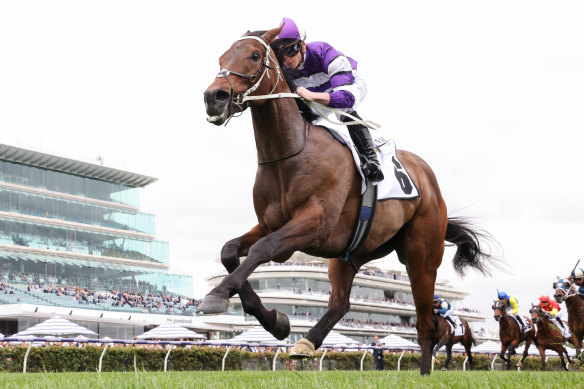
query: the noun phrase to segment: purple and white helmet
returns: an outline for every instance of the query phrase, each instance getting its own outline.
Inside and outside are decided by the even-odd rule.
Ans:
[[[280,25],[283,27],[280,33],[276,39],[290,39],[303,41],[305,37],[301,35],[299,30],[296,24],[292,19],[288,18],[283,18],[283,19]]]

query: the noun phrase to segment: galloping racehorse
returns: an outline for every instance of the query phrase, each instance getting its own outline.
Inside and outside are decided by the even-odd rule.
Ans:
[[[584,298],[574,291],[571,287],[572,286],[570,281],[565,279],[559,279],[554,284],[555,291],[554,296],[556,302],[560,303],[565,302],[568,313],[568,325],[572,335],[572,340],[578,356],[579,356],[582,351],[582,344],[584,336]]]
[[[513,318],[507,315],[505,304],[498,300],[494,300],[493,308],[495,320],[499,322],[500,329],[499,332],[499,337],[501,341],[501,349],[500,358],[506,362],[508,371],[511,367],[511,357],[516,354],[516,348],[523,342],[525,342],[525,348],[522,356],[517,364],[517,367],[521,367],[524,360],[528,354],[528,350],[532,342],[535,341],[536,331],[532,321],[529,319],[524,317],[524,321],[529,323],[532,329],[526,332],[522,332],[519,323]],[[508,356],[503,355],[508,351]]]
[[[568,369],[563,357],[564,353],[571,364],[572,362],[564,345],[564,338],[561,329],[551,322],[548,317],[539,306],[533,305],[529,312],[530,312],[532,320],[537,324],[537,334],[535,339],[537,347],[540,353],[543,371],[546,367],[546,361],[545,350],[550,349],[557,352],[561,360],[562,367],[566,370]]]
[[[312,355],[332,328],[348,312],[351,286],[357,269],[370,260],[383,257],[395,250],[408,271],[416,308],[418,337],[422,350],[421,374],[430,374],[432,350],[438,339],[432,319],[432,301],[437,270],[442,260],[445,240],[459,246],[452,262],[461,275],[467,266],[484,272],[488,257],[479,244],[480,235],[461,219],[450,219],[436,179],[430,167],[418,156],[406,151],[398,151],[398,157],[412,177],[421,196],[410,200],[388,200],[377,203],[375,215],[367,240],[351,256],[352,264],[339,258],[347,246],[360,212],[361,179],[349,149],[334,139],[325,128],[313,125],[303,118],[294,100],[278,93],[290,93],[270,45],[282,28],[277,28],[268,31],[249,33],[234,42],[219,60],[221,70],[204,94],[207,120],[216,125],[223,125],[238,110],[250,108],[258,157],[258,166],[253,192],[254,205],[258,223],[248,232],[226,243],[221,252],[221,261],[230,274],[205,296],[197,311],[206,314],[219,314],[228,311],[230,297],[239,294],[244,311],[256,317],[265,329],[279,339],[285,338],[291,330],[286,314],[265,308],[247,280],[251,273],[260,265],[270,261],[285,262],[296,251],[330,259],[328,272],[332,290],[327,311],[316,325],[295,345],[292,355]],[[242,255],[248,258],[240,262]]]
[[[438,338],[438,342],[434,348],[433,355],[435,356],[437,351],[445,345],[447,357],[444,365],[443,370],[447,370],[452,356],[452,348],[455,344],[460,343],[464,346],[467,354],[470,368],[472,370],[474,366],[474,362],[472,357],[471,348],[473,344],[476,345],[476,341],[473,337],[472,333],[467,321],[463,319],[459,319],[464,327],[464,335],[455,336],[450,325],[445,318],[437,314],[434,314],[434,318],[436,325],[437,334]]]

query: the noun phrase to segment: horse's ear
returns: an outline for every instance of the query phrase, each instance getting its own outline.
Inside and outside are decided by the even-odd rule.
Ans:
[[[553,289],[556,289],[557,288],[557,284],[555,281],[553,284]]]
[[[282,25],[277,28],[266,31],[261,37],[268,45],[272,43],[277,37],[281,31],[284,25]]]

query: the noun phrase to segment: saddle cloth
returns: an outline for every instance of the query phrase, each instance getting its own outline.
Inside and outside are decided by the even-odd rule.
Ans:
[[[571,332],[570,332],[568,324],[564,322],[563,321],[564,325],[563,327],[558,324],[560,323],[557,323],[556,318],[550,318],[550,322],[552,326],[553,325],[560,331],[561,331],[563,337],[566,338],[570,338],[571,336]]]
[[[376,183],[378,190],[377,200],[396,199],[406,199],[415,198],[419,196],[418,190],[406,169],[397,158],[396,146],[393,140],[387,140],[383,136],[379,136],[374,139],[374,143],[384,177],[383,181]],[[361,165],[358,153],[348,133],[347,127],[333,127],[328,129],[335,135],[338,135],[350,149],[352,153],[354,161],[362,178],[361,194],[365,193],[366,183],[361,169]]]
[[[465,328],[462,322],[458,316],[451,316],[451,317],[456,324],[456,328],[453,328],[453,326],[447,319],[447,323],[450,325],[453,335],[456,336],[463,336],[465,332]]]
[[[523,315],[522,320],[523,318],[524,328],[523,333],[525,333],[529,332],[532,328],[532,327],[527,317]],[[522,328],[521,325],[517,319],[515,315],[509,315],[516,321],[519,326],[519,328]]]

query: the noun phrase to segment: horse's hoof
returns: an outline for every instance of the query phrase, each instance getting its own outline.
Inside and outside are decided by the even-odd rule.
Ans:
[[[519,361],[516,365],[516,367],[521,368],[523,366],[521,361]]]
[[[289,354],[289,358],[296,359],[301,359],[313,357],[315,350],[314,344],[307,339],[303,338],[295,343],[294,347],[291,353]]]
[[[207,294],[199,305],[196,312],[199,314],[210,315],[215,315],[224,314],[228,312],[229,306],[229,299],[220,297],[215,295]]]
[[[290,333],[290,323],[289,319],[286,314],[280,312],[276,310],[276,321],[274,327],[270,332],[276,339],[281,340],[285,339]]]
[[[445,367],[442,367],[441,369],[442,371],[446,371],[449,370]]]

